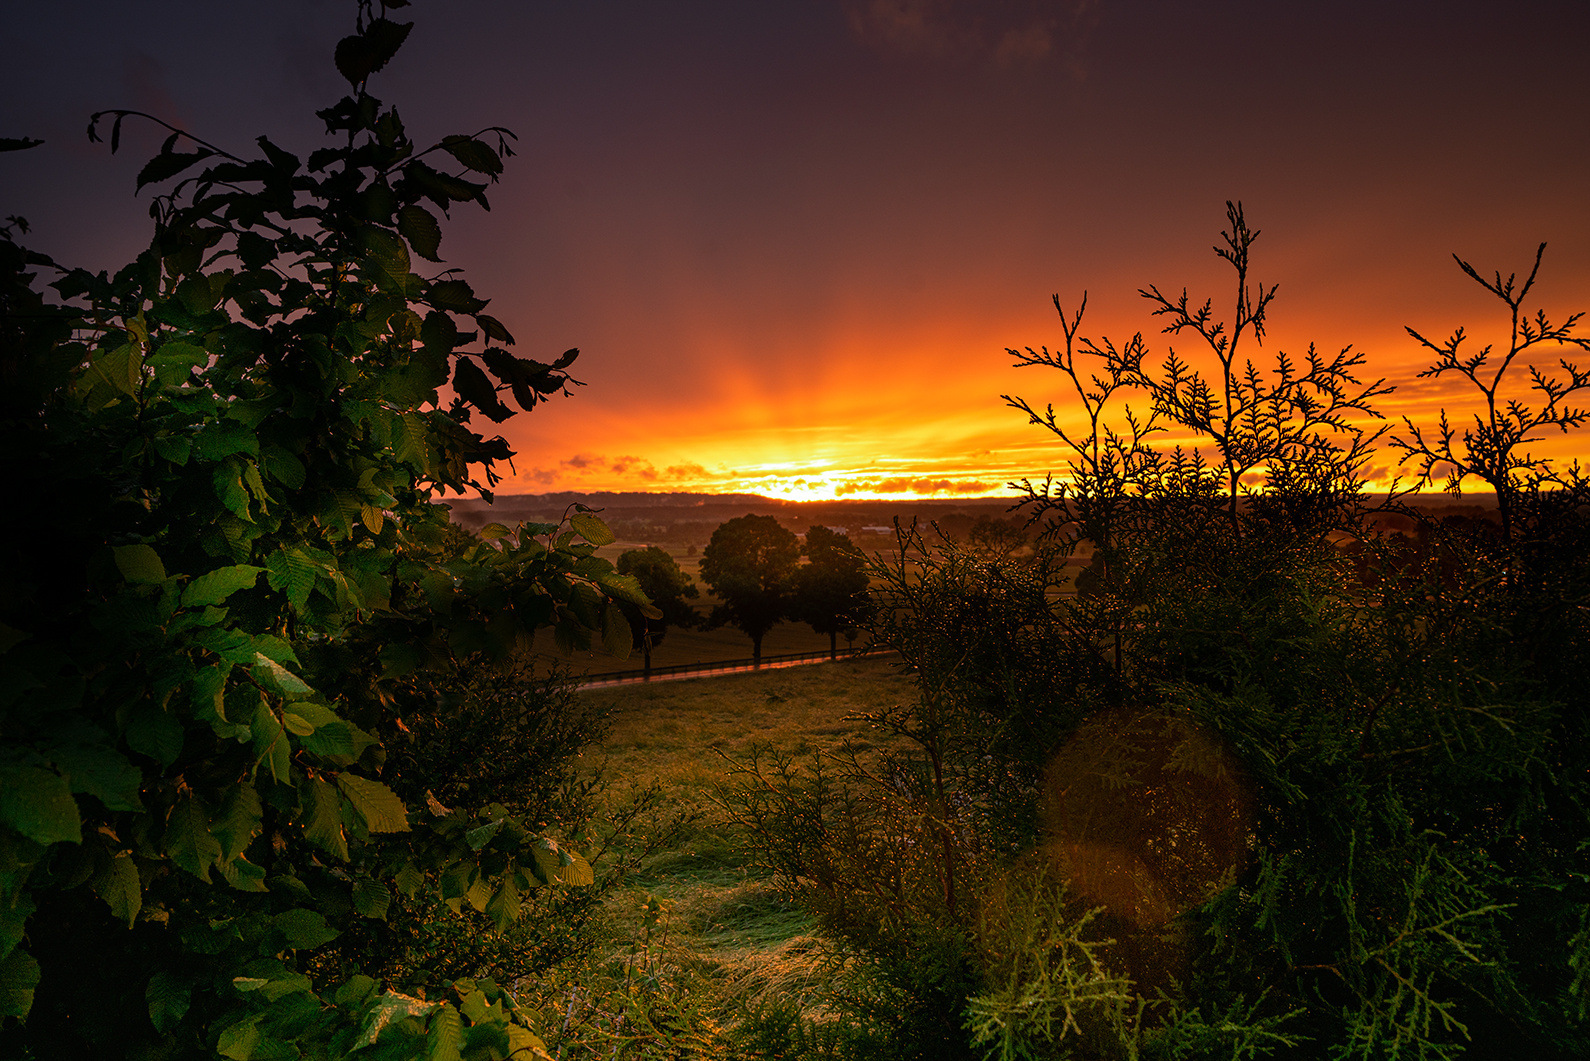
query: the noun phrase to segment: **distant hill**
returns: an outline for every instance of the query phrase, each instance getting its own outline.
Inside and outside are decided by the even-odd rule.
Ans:
[[[562,492],[542,494],[499,494],[490,506],[477,498],[447,500],[454,521],[475,531],[493,521],[514,527],[521,523],[558,523],[576,503],[597,510],[622,542],[703,547],[719,524],[746,514],[771,515],[790,530],[801,533],[814,524],[840,530],[869,551],[893,543],[893,520],[932,522],[959,538],[981,517],[1023,524],[1026,513],[1010,510],[1017,499],[1007,497],[948,499],[793,501],[748,494],[604,492]],[[1464,516],[1484,519],[1495,512],[1494,495],[1478,494],[1454,498],[1433,492],[1413,502],[1413,507],[1435,517]],[[1411,529],[1412,520],[1391,515],[1376,521],[1387,530]]]
[[[893,501],[866,500],[792,501],[748,494],[587,492],[561,492],[545,494],[499,494],[491,506],[478,499],[447,499],[453,521],[474,530],[494,521],[512,527],[521,522],[559,522],[575,503],[597,510],[619,538],[626,541],[704,545],[716,528],[727,520],[749,514],[773,516],[792,531],[803,532],[814,524],[846,532],[858,545],[869,539],[893,538],[892,523],[896,517],[907,523],[914,517],[923,522],[936,521],[953,534],[982,517],[1022,520],[1020,513],[1008,515],[1015,498],[930,499]]]

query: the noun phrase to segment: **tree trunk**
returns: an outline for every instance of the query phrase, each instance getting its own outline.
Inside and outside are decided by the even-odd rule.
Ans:
[[[831,660],[837,660],[837,630],[830,631],[830,656]]]
[[[762,634],[755,634],[753,637],[753,669],[760,669],[761,657]]]

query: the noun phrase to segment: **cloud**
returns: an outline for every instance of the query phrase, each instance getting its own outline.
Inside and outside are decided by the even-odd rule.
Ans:
[[[1058,60],[1079,80],[1087,73],[1080,56],[1097,18],[1097,0],[846,0],[847,20],[854,36],[876,50],[937,59],[989,62],[1004,67]]]
[[[687,462],[682,464],[669,466],[665,469],[665,473],[670,479],[683,480],[714,478],[718,477],[699,463]]]
[[[614,459],[611,465],[611,470],[616,474],[627,474],[632,471],[641,478],[647,480],[654,480],[658,479],[658,473],[651,462],[636,456],[621,456]]]
[[[582,469],[595,465],[605,463],[606,458],[601,455],[577,454],[561,462],[564,466]]]
[[[857,480],[839,484],[835,490],[836,497],[865,491],[877,493],[912,493],[923,495],[939,493],[974,494],[985,494],[991,489],[990,484],[980,480],[960,480],[901,477],[874,480]]]

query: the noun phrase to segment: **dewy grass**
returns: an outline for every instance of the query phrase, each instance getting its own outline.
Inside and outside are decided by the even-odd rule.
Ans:
[[[690,817],[669,846],[652,854],[605,902],[609,947],[572,980],[563,981],[555,1003],[570,1014],[561,1037],[573,1057],[584,1056],[623,1022],[615,1016],[616,999],[633,998],[636,968],[647,969],[647,982],[690,993],[693,1006],[706,999],[719,1020],[732,1022],[736,1009],[774,999],[815,998],[825,975],[827,949],[812,919],[772,881],[750,866],[711,797],[730,771],[724,756],[743,758],[756,746],[802,758],[850,746],[875,747],[888,738],[845,716],[892,706],[913,695],[910,680],[891,659],[868,659],[682,681],[594,690],[581,694],[610,711],[612,726],[602,746],[588,753],[591,771],[601,770],[615,794],[629,785],[660,784],[668,808]]]

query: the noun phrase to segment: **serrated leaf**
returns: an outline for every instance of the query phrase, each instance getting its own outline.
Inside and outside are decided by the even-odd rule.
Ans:
[[[266,560],[268,583],[274,589],[285,592],[294,611],[302,611],[315,584],[318,570],[314,562],[300,550],[294,548],[274,552]]]
[[[452,385],[458,396],[481,412],[494,422],[501,423],[513,415],[512,411],[498,398],[494,386],[481,368],[470,357],[460,356],[455,364]]]
[[[72,793],[92,795],[108,809],[114,811],[140,811],[144,809],[139,794],[143,773],[117,749],[106,745],[76,745],[57,749],[51,755],[57,769],[68,776]]]
[[[287,735],[273,711],[262,701],[250,723],[255,754],[258,762],[265,765],[273,780],[281,782],[289,781],[289,748]]]
[[[349,855],[342,819],[341,809],[342,800],[333,786],[316,777],[307,786],[304,809],[305,817],[303,828],[306,839],[338,859],[346,861]]]
[[[498,819],[465,832],[465,840],[473,850],[480,851],[500,831],[505,823],[505,819]]]
[[[620,607],[610,602],[605,609],[603,628],[603,644],[605,649],[618,660],[627,659],[633,646],[633,634],[630,626]]]
[[[371,833],[406,832],[409,828],[405,807],[401,799],[385,784],[347,772],[337,774],[337,784],[361,816]]]
[[[569,518],[571,527],[592,545],[599,547],[609,545],[616,540],[614,534],[600,518],[591,512],[577,512]]]
[[[79,812],[67,779],[51,771],[34,766],[0,765],[0,823],[8,826],[29,839],[41,844],[81,841],[81,825]]]
[[[113,555],[118,569],[126,581],[137,584],[158,584],[164,581],[167,576],[161,559],[156,551],[149,545],[140,543],[113,548]]]
[[[233,593],[253,586],[264,568],[246,564],[239,564],[210,571],[192,580],[182,593],[181,605],[187,609],[221,604]]]
[[[479,298],[475,295],[471,286],[465,280],[443,280],[432,283],[426,293],[425,301],[435,309],[461,313],[473,314],[478,313],[486,307],[487,301]]]
[[[463,1023],[461,1015],[451,1004],[445,1002],[431,1018],[427,1041],[426,1061],[460,1061],[463,1038]]]
[[[562,853],[564,861],[559,870],[559,879],[563,884],[571,886],[592,886],[595,882],[593,869],[588,861],[580,855],[564,850]]]
[[[397,228],[401,235],[407,239],[414,252],[426,259],[435,262],[441,261],[438,255],[441,230],[439,223],[431,213],[418,205],[409,205],[400,209],[397,214]]]
[[[196,344],[179,340],[173,340],[160,345],[146,358],[146,363],[152,366],[186,368],[197,367],[208,363],[209,355],[205,348]],[[185,286],[189,281],[184,281]]]
[[[437,1007],[438,1003],[429,1002],[393,991],[387,991],[378,996],[365,1016],[359,1037],[353,1045],[357,1049],[374,1044],[388,1024],[410,1017],[422,1016]]]
[[[184,741],[183,723],[156,703],[143,700],[133,709],[123,734],[129,749],[154,759],[164,767],[170,766],[180,756]]]
[[[273,447],[264,453],[263,462],[267,474],[290,489],[297,490],[304,486],[306,479],[306,469],[297,456],[285,450]]]
[[[239,781],[229,787],[224,801],[211,826],[211,831],[221,847],[221,858],[228,860],[238,859],[262,829],[263,807],[255,787],[247,781]]]
[[[488,903],[484,912],[493,920],[499,933],[505,931],[511,924],[518,919],[521,907],[518,889],[515,885],[512,873],[504,874],[501,884]]]
[[[283,696],[307,696],[313,692],[312,688],[299,677],[262,652],[256,652],[251,671],[253,677],[263,685]]]
[[[474,138],[459,136],[447,136],[441,142],[441,146],[460,163],[470,170],[491,176],[499,175],[503,170],[503,163],[496,151],[487,144]]]
[[[159,970],[152,976],[145,993],[149,1016],[156,1030],[163,1034],[169,1032],[178,1025],[189,1009],[191,1002],[191,986],[165,970]]]
[[[385,921],[391,901],[391,892],[385,883],[361,876],[354,881],[352,891],[352,901],[354,909],[360,916]]]
[[[221,845],[210,832],[210,818],[201,800],[190,790],[179,795],[168,813],[162,846],[165,853],[178,866],[206,883],[210,881],[210,869],[221,856]]]
[[[301,908],[294,908],[276,915],[273,919],[274,926],[282,933],[289,946],[295,949],[314,949],[338,937],[341,933],[329,925],[325,917],[318,912]]]
[[[141,190],[145,185],[160,182],[173,177],[214,154],[206,149],[191,153],[163,152],[150,159],[139,172],[136,182],[135,191]]]
[[[141,908],[142,893],[141,882],[134,860],[130,854],[123,852],[114,856],[101,872],[96,875],[91,882],[94,891],[106,902],[114,916],[131,927]]]

